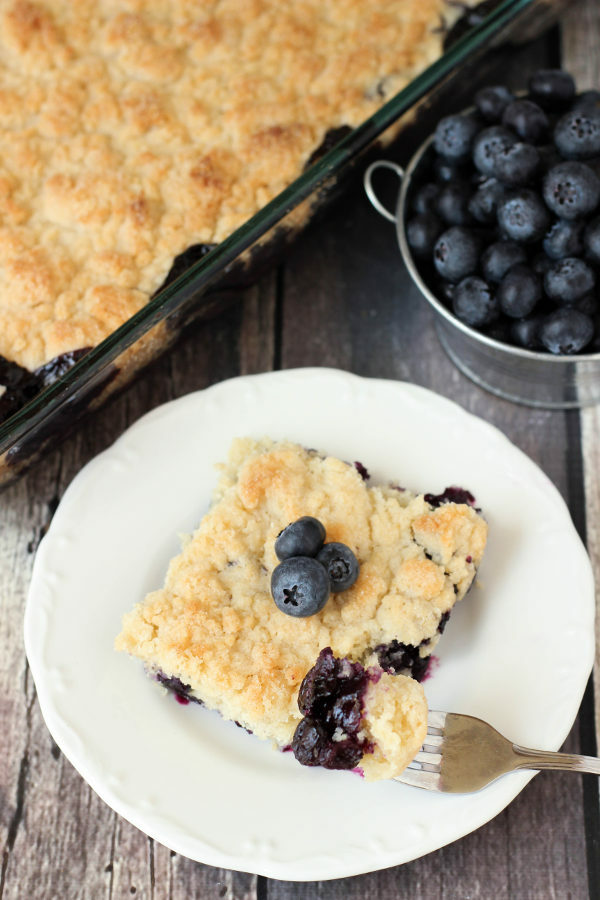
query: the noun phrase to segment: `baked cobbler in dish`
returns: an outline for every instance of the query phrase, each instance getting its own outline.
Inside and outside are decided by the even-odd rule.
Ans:
[[[0,0],[0,356],[14,367],[0,365],[1,415],[4,419],[71,365],[86,348],[94,347],[137,312],[164,283],[176,259],[192,246],[199,254],[223,240],[301,174],[305,166],[345,132],[358,125],[441,54],[446,32],[470,4],[438,0],[311,0],[283,3],[278,0],[172,0],[169,4],[153,0]]]
[[[426,721],[426,702],[419,681],[426,674],[427,664],[455,603],[468,592],[483,554],[487,535],[486,522],[470,502],[454,502],[439,494],[431,500],[393,485],[370,485],[366,468],[291,443],[237,438],[223,467],[213,503],[196,531],[169,565],[164,588],[151,593],[125,616],[115,647],[141,659],[149,672],[182,700],[197,700],[260,737],[292,749],[302,763],[333,768],[360,768],[367,778],[388,778],[400,771],[418,751]],[[305,516],[323,523],[326,546],[344,544],[358,561],[358,572],[352,585],[339,591],[334,586],[317,612],[286,613],[276,605],[272,591],[273,572],[282,564],[275,551],[276,540],[286,527]],[[322,553],[315,544],[313,562],[317,567]]]

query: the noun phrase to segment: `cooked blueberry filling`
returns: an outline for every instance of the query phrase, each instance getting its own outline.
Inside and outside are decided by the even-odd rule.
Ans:
[[[66,373],[69,369],[92,348],[86,347],[63,354],[54,358],[43,366],[32,372],[5,358],[0,356],[0,385],[6,389],[0,397],[0,422],[6,420],[44,389]]]
[[[438,507],[444,503],[448,503],[467,504],[474,507],[475,501],[475,497],[467,490],[463,488],[454,486],[449,486],[441,493],[436,495],[428,493],[423,496],[425,500],[431,507]]]
[[[354,465],[360,475],[364,481],[368,480],[370,478],[370,474],[364,465],[359,461],[354,461]]]
[[[444,40],[444,49],[448,49],[468,32],[472,28],[479,24],[495,9],[499,6],[501,0],[484,0],[473,8],[471,8],[465,3],[460,2],[460,0],[453,0],[452,4],[465,10],[459,19],[449,30],[443,19],[440,30],[447,35]]]
[[[430,638],[426,638],[417,646],[404,643],[394,640],[387,644],[378,645],[375,649],[381,669],[393,674],[408,674],[417,681],[421,682],[426,677],[430,660],[429,656],[421,657],[420,652],[421,648],[427,646],[430,642]],[[450,609],[441,615],[437,630],[442,635],[450,616]]]
[[[352,769],[356,767],[365,753],[372,752],[372,745],[360,735],[363,710],[363,699],[368,683],[377,678],[358,663],[354,663],[347,659],[336,659],[330,647],[322,650],[315,664],[305,677],[299,690],[298,705],[303,717],[296,729],[292,742],[292,749],[295,757],[304,766],[321,766],[331,769]]]
[[[199,243],[190,246],[175,258],[165,279],[157,291],[151,296],[155,296],[167,286],[215,248],[217,244]]]
[[[183,683],[177,676],[169,676],[159,670],[155,675],[156,680],[168,690],[171,691],[179,702],[186,704],[191,701],[202,705],[202,701],[191,694],[191,686]]]
[[[237,727],[245,731],[247,734],[252,735],[253,733],[250,729],[240,723],[239,721],[235,720],[234,723]]]
[[[51,360],[47,363],[35,370],[34,376],[39,379],[40,384],[40,388],[49,386],[64,375],[84,356],[93,348],[89,347],[84,347],[60,355]]]
[[[442,614],[437,630],[441,634],[444,632],[446,625],[450,617],[451,611],[449,610]]]
[[[429,643],[429,639],[424,640],[421,644],[416,646],[400,642],[394,639],[390,643],[378,645],[375,649],[381,668],[393,674],[408,674],[417,681],[422,681],[426,674],[429,661],[429,657],[420,657],[420,647]]]
[[[7,419],[22,406],[35,396],[39,392],[40,387],[33,373],[15,363],[0,356],[0,383],[5,389],[0,398],[0,421]]]
[[[304,169],[308,169],[311,165],[321,158],[334,147],[338,143],[352,131],[351,127],[347,125],[343,125],[327,131],[321,144],[315,149],[306,162]]]

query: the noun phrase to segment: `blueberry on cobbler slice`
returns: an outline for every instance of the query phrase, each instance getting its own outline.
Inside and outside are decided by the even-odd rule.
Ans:
[[[330,590],[337,593],[348,589],[356,582],[359,572],[359,564],[352,550],[343,543],[334,541],[325,544],[316,556],[318,562],[325,568],[329,580]]]
[[[322,547],[326,536],[326,529],[319,520],[311,516],[304,516],[284,527],[277,537],[274,547],[277,558],[282,561],[290,557],[315,557]]]
[[[426,721],[425,697],[420,682],[456,602],[466,595],[482,558],[487,536],[486,524],[469,492],[454,487],[430,496],[367,480],[357,465],[284,441],[238,439],[232,445],[210,509],[168,568],[165,583],[126,614],[115,646],[142,660],[151,673],[182,700],[201,700],[205,706],[282,749],[291,746],[297,759],[305,765],[347,769],[360,768],[367,779],[389,778],[403,770],[419,747]]]
[[[273,572],[271,579],[271,592],[278,608],[283,612],[293,616],[302,617],[313,615],[323,609],[330,592],[339,592],[349,589],[357,579],[359,571],[358,562],[352,550],[342,542],[325,542],[326,529],[318,519],[310,516],[304,516],[289,525],[279,533],[275,542],[275,552],[280,562]]]
[[[287,614],[296,617],[313,616],[323,608],[329,596],[329,580],[326,569],[316,559],[308,557],[291,557],[286,559],[275,568],[271,580],[271,592],[278,609]]]

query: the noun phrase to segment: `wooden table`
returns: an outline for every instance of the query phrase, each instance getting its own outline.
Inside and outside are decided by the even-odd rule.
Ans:
[[[541,466],[561,491],[600,574],[600,407],[578,412],[532,410],[497,399],[467,381],[440,351],[428,311],[401,268],[393,229],[371,210],[358,183],[330,216],[309,230],[281,265],[151,369],[147,377],[87,423],[58,450],[0,498],[0,708],[3,714],[0,753],[0,839],[3,843],[0,900],[55,900],[118,898],[255,900],[435,898],[488,898],[494,900],[600,897],[600,815],[597,778],[556,773],[540,773],[505,811],[476,832],[411,864],[353,878],[320,883],[285,882],[203,866],[173,853],[125,822],[99,799],[64,758],[43,723],[23,648],[22,617],[34,552],[67,485],[82,466],[143,413],[165,401],[235,375],[304,365],[337,367],[368,376],[402,379],[430,387],[499,427]],[[572,6],[561,22],[562,60],[584,87],[600,84],[600,3],[584,0]],[[568,750],[597,754],[599,666],[594,684],[590,682],[579,716],[565,746]],[[527,73],[540,65],[557,65],[560,45],[556,32],[517,53],[511,75],[514,86],[524,84]]]

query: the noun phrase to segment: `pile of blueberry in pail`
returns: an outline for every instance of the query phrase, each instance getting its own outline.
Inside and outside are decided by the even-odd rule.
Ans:
[[[600,90],[577,94],[573,78],[562,70],[543,70],[530,77],[528,95],[516,98],[505,86],[485,87],[474,96],[475,109],[442,119],[436,128],[431,149],[416,170],[406,214],[406,237],[419,271],[435,296],[448,307],[461,322],[496,340],[530,350],[559,354],[600,353],[600,175]]]

